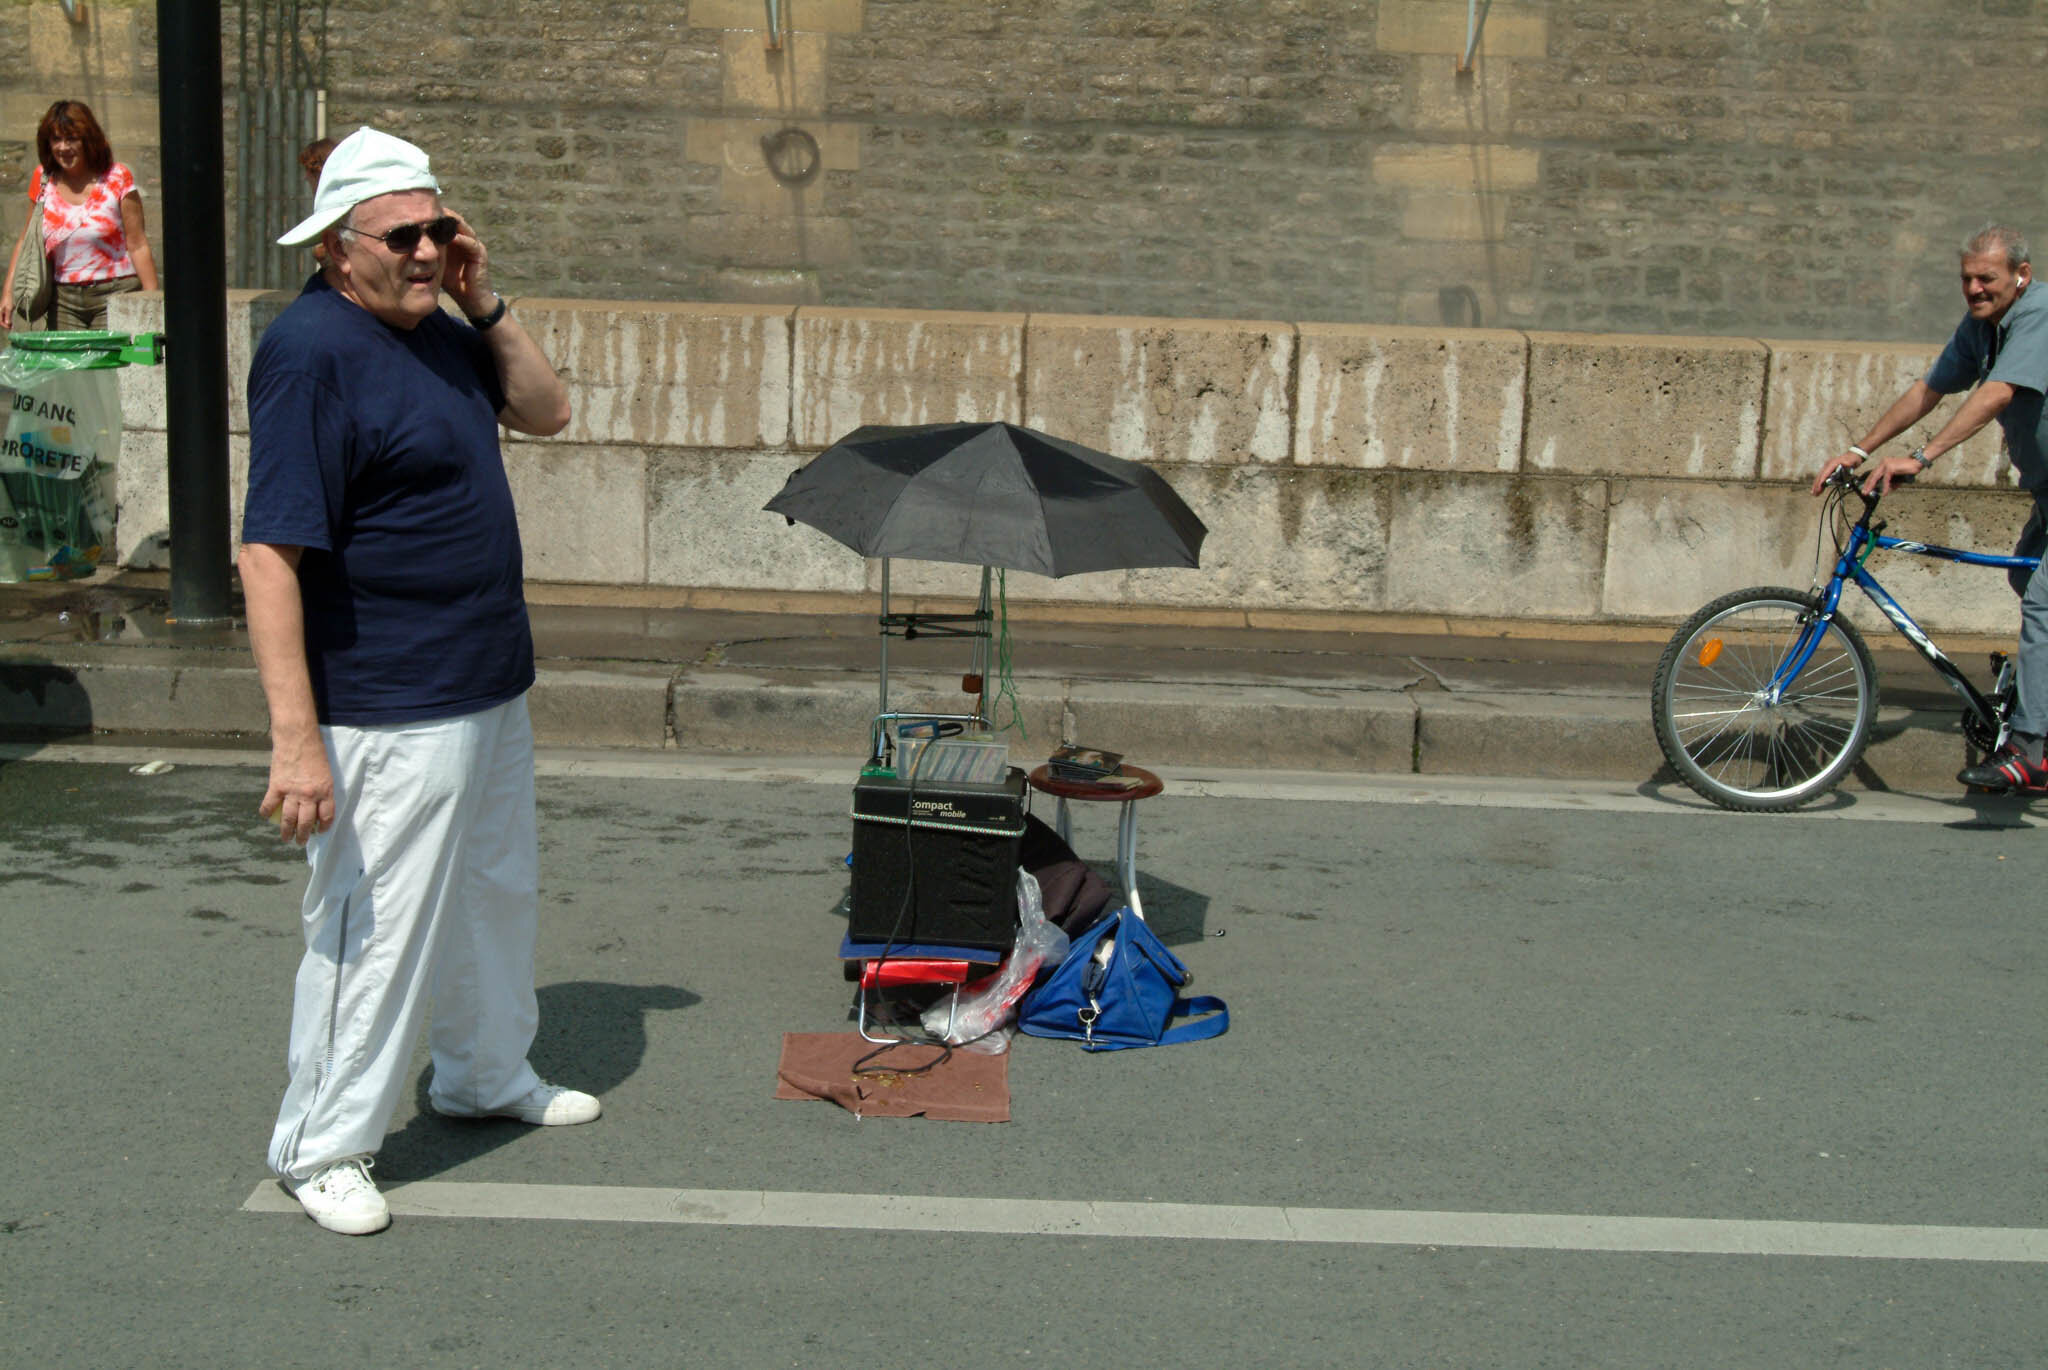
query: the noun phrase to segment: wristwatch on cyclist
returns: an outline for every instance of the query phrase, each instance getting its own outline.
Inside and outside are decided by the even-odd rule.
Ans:
[[[1914,449],[1909,455],[1919,466],[1922,471],[1926,470],[1933,463],[1925,454],[1924,444]]]

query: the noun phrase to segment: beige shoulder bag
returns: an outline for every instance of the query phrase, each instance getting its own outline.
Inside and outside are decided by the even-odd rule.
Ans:
[[[24,234],[16,264],[12,292],[15,305],[15,332],[48,330],[54,302],[54,281],[43,239],[43,216],[39,206]]]

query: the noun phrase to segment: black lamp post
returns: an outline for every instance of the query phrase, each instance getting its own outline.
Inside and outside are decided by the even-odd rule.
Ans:
[[[158,0],[159,97],[164,207],[162,221],[171,579],[170,618],[177,624],[217,626],[230,620],[230,597],[224,196],[220,5],[189,0]]]

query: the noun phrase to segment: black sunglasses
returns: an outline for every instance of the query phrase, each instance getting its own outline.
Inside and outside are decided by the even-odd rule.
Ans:
[[[411,255],[417,248],[423,234],[437,246],[448,246],[461,229],[460,221],[453,216],[445,215],[426,222],[403,224],[381,234],[372,233],[345,225],[344,230],[359,237],[378,240],[396,254],[403,256]]]

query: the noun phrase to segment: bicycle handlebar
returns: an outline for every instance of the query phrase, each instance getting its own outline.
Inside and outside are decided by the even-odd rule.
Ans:
[[[1882,496],[1876,493],[1866,493],[1862,488],[1861,481],[1864,474],[1860,468],[1844,467],[1837,468],[1828,478],[1826,485],[1838,487],[1847,493],[1853,493],[1864,503],[1866,514],[1874,511]]]

